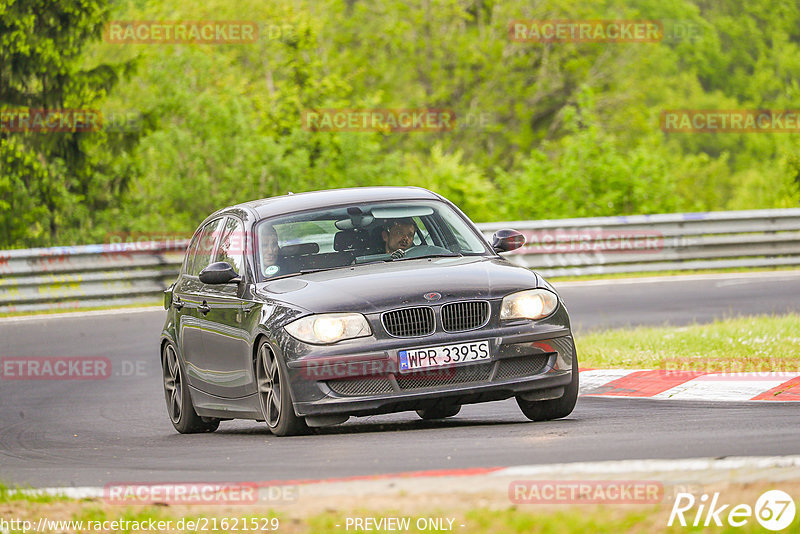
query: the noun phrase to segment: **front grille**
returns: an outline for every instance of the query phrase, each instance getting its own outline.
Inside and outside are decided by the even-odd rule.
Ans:
[[[428,335],[433,333],[435,329],[435,322],[433,310],[428,307],[417,307],[391,311],[383,314],[382,319],[384,327],[389,334],[396,337],[416,337]]]
[[[448,332],[458,332],[476,329],[482,326],[488,321],[489,315],[489,303],[486,301],[467,301],[443,305],[441,312],[442,320],[444,330]]]
[[[544,370],[551,354],[538,354],[530,356],[500,360],[498,369],[494,380],[499,380],[537,375]]]
[[[395,377],[401,390],[407,390],[437,387],[445,385],[487,381],[491,374],[494,363],[488,363],[465,366],[433,369],[404,375],[397,374]]]
[[[369,378],[345,379],[330,381],[328,383],[329,388],[336,393],[345,396],[359,396],[393,392],[392,386],[388,378],[384,377]]]

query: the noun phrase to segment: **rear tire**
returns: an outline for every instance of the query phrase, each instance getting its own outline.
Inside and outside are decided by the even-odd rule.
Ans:
[[[444,406],[438,406],[434,408],[416,410],[416,413],[424,420],[428,420],[443,419],[457,415],[460,411],[462,405],[446,405]]]
[[[270,431],[277,436],[287,436],[304,434],[310,431],[303,418],[297,416],[294,411],[287,374],[283,368],[266,340],[262,339],[258,346],[256,361],[256,376],[258,388],[259,403],[263,417]]]
[[[521,410],[526,417],[533,421],[544,421],[562,418],[570,415],[574,408],[577,400],[579,387],[579,375],[577,359],[573,359],[572,377],[570,382],[565,388],[563,396],[556,399],[541,401],[527,401],[519,397],[515,398]]]
[[[162,350],[162,375],[168,414],[174,427],[178,432],[183,434],[213,432],[218,428],[221,420],[212,418],[201,418],[195,411],[190,395],[188,384],[185,382],[183,368],[174,346],[171,342],[166,342]]]

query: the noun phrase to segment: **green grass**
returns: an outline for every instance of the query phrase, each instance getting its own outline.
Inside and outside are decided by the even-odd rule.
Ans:
[[[1,483],[0,484],[0,504],[5,504],[13,502],[49,503],[68,500],[67,498],[38,492],[32,493],[27,492],[32,488],[20,487],[15,487],[11,488]]]
[[[576,336],[576,344],[581,367],[612,368],[632,368],[744,372],[782,371],[791,372],[800,372],[800,314],[790,314],[781,316],[756,316],[719,320],[709,324],[680,327],[643,327],[598,331]]]

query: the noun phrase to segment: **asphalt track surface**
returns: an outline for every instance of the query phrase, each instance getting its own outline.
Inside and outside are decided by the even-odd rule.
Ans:
[[[317,430],[315,435],[276,439],[262,423],[247,421],[224,422],[215,434],[181,436],[172,429],[166,414],[156,348],[165,311],[148,311],[127,314],[0,321],[0,356],[103,356],[112,360],[112,376],[104,380],[74,381],[30,381],[0,380],[0,478],[1,482],[38,486],[95,486],[122,482],[253,481],[316,479],[428,470],[625,459],[711,457],[797,454],[800,441],[797,403],[731,403],[595,398],[582,397],[569,419],[533,424],[523,417],[513,400],[464,407],[456,418],[438,422],[423,422],[412,412],[352,419],[344,425]],[[562,285],[561,292],[579,329],[630,324],[682,324],[744,313],[783,313],[800,310],[800,272],[715,278],[711,280]]]
[[[718,319],[742,315],[785,314],[791,312],[800,313],[800,270],[769,273],[756,273],[686,276],[640,279],[577,282],[555,285],[569,309],[574,328],[578,331],[590,329],[644,325],[684,325],[692,323],[706,323]]]

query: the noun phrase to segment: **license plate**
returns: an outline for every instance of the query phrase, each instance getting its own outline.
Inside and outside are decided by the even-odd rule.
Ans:
[[[450,366],[467,362],[472,362],[484,360],[490,360],[489,341],[474,342],[416,349],[402,350],[398,351],[401,373],[415,370]]]

